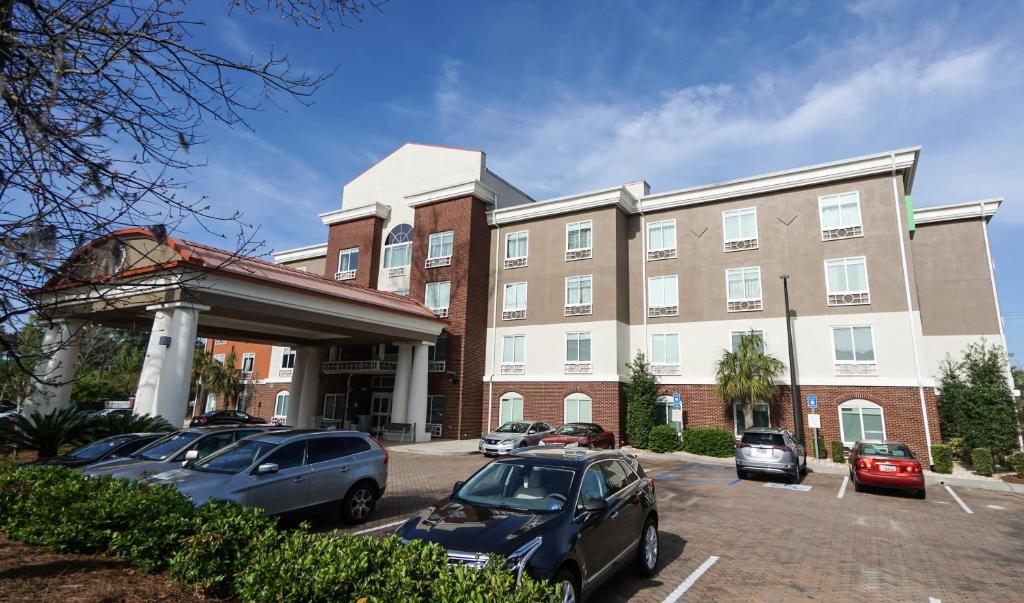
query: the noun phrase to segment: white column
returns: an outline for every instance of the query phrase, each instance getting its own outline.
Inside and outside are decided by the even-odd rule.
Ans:
[[[406,423],[408,414],[408,401],[412,363],[412,346],[408,343],[397,343],[398,351],[391,412],[391,423]]]
[[[304,381],[304,372],[308,357],[301,352],[301,348],[297,348],[289,390],[289,398],[286,413],[286,424],[293,427],[297,426],[299,422],[300,412],[300,403]]]
[[[429,358],[428,351],[428,343],[418,343],[413,347],[410,386],[408,401],[408,412],[406,422],[415,424],[414,441],[429,441],[430,437],[425,428],[427,417],[428,367]]]
[[[198,324],[199,313],[210,307],[181,302],[146,308],[153,310],[165,310],[171,313],[170,327],[168,331],[169,340],[165,340],[162,345],[158,337],[157,343],[166,348],[159,374],[150,414],[163,417],[174,426],[183,424],[187,410]]]
[[[77,319],[55,319],[50,324],[44,334],[41,351],[46,359],[40,362],[36,369],[36,375],[39,380],[34,385],[34,391],[30,398],[29,412],[37,412],[44,414],[67,407],[70,401],[71,392],[79,351],[79,334],[85,322]]]
[[[297,351],[297,361],[301,363],[295,370],[302,370],[302,383],[298,397],[298,419],[295,425],[300,428],[317,428],[321,425],[316,419],[316,412],[319,375],[319,350],[314,347],[300,347]],[[291,406],[291,398],[288,405]]]
[[[159,343],[162,336],[170,336],[172,317],[172,310],[157,309],[154,318],[136,393],[134,405],[134,413],[142,415],[148,415],[153,414],[153,405],[156,395],[157,385],[167,348]]]

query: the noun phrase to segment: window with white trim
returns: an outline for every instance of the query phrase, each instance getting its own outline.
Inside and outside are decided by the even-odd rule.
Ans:
[[[217,354],[213,356],[213,360],[222,364],[224,364],[225,360],[225,354]]]
[[[212,412],[216,410],[217,397],[216,393],[210,392],[207,396],[205,405],[204,412]]]
[[[648,277],[648,317],[667,316],[678,316],[678,279],[677,275]]]
[[[674,407],[674,401],[673,396],[665,395],[657,397],[656,404],[656,411],[657,413],[656,424],[665,424],[673,426],[677,432],[683,432],[682,414],[681,409],[677,410]],[[674,419],[678,416],[679,420]],[[676,415],[677,411],[680,414]]]
[[[503,293],[502,320],[510,320],[523,319],[526,317],[527,301],[527,282],[505,283]]]
[[[877,374],[877,366],[874,348],[873,331],[871,326],[836,326],[832,328],[835,371],[836,375],[872,375]]]
[[[761,275],[759,267],[745,267],[741,268],[726,269],[727,291],[727,311],[731,312],[752,311],[758,311],[763,309],[761,285]]]
[[[339,255],[337,271],[335,276],[337,280],[352,280],[356,275],[358,266],[359,250],[358,246],[348,249],[340,250]]]
[[[441,437],[443,432],[444,404],[444,396],[440,395],[427,395],[427,416],[426,427],[433,437]]]
[[[676,258],[676,219],[661,221],[648,223],[647,228],[647,257],[648,260],[656,260]]]
[[[819,197],[819,214],[823,241],[833,240],[863,236],[863,229],[859,199],[859,192],[850,192]]]
[[[838,405],[841,436],[844,446],[851,446],[858,441],[867,442],[882,442],[886,439],[885,434],[884,413],[882,407],[875,403],[864,400],[851,400]]]
[[[756,402],[752,405],[753,411],[753,420],[752,427],[767,428],[771,428],[770,411],[770,407],[768,403],[764,402]],[[737,437],[742,436],[745,431],[745,424],[744,405],[741,401],[733,403],[734,417],[734,432]]]
[[[501,372],[504,374],[522,374],[524,371],[525,349],[525,335],[507,335],[503,337]]]
[[[592,314],[592,275],[583,275],[579,276],[567,277],[565,280],[566,287],[565,292],[565,316],[584,315],[588,315]]]
[[[526,267],[528,258],[528,231],[516,231],[518,232],[507,233],[505,240],[505,251],[504,266],[506,269]]]
[[[564,401],[564,423],[593,423],[592,410],[592,399],[584,394],[576,393],[566,397]]]
[[[738,351],[740,344],[741,338],[746,335],[756,334],[760,336],[760,352],[764,353],[765,349],[764,335],[763,330],[757,329],[750,329],[748,330],[735,330],[731,331],[731,351],[734,353]]]
[[[411,262],[411,256],[413,229],[409,224],[400,224],[392,228],[385,240],[383,266],[389,277],[404,276]]]
[[[287,417],[287,411],[290,395],[289,391],[285,390],[280,392],[276,396],[275,400],[274,417]]]
[[[680,370],[680,360],[679,337],[678,333],[656,333],[650,335],[650,355],[652,371],[655,374],[678,374]]]
[[[434,233],[430,234],[428,242],[428,256],[425,263],[425,268],[430,268],[450,265],[453,249],[453,231],[446,231],[439,233]]]
[[[283,351],[282,356],[281,367],[279,368],[286,369],[293,369],[294,367],[296,356],[296,350],[293,348],[288,348]]]
[[[444,372],[446,368],[447,348],[447,334],[443,333],[438,337],[434,346],[428,346],[428,372]]]
[[[724,234],[724,251],[737,251],[758,248],[758,236],[756,207],[722,211]]]
[[[592,369],[591,360],[591,332],[587,331],[572,331],[567,333],[566,340],[565,373],[590,373]]]
[[[252,378],[253,374],[255,357],[255,353],[251,352],[246,352],[242,354],[241,365],[241,378],[245,379]]]
[[[499,406],[499,425],[512,421],[522,421],[524,414],[524,400],[522,396],[517,393],[511,392],[501,396]]]
[[[866,259],[863,255],[858,257],[838,258],[825,261],[825,267],[827,287],[827,297],[828,305],[858,305],[870,303],[870,297],[868,279],[866,267]]]
[[[449,309],[451,284],[449,280],[442,282],[434,282],[426,284],[425,297],[425,305],[432,310],[436,316],[443,318],[447,317]]]
[[[585,259],[592,257],[592,220],[586,220],[567,224],[566,229],[566,261]]]
[[[214,344],[215,345],[225,345],[227,342],[227,340],[219,339],[215,339]]]

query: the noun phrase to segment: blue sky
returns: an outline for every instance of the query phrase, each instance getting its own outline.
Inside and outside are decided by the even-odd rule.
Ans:
[[[210,125],[205,132],[210,142],[191,151],[209,163],[191,174],[190,195],[207,194],[219,208],[243,210],[247,221],[260,225],[267,251],[321,242],[327,234],[316,214],[340,207],[342,185],[406,140],[485,149],[489,167],[539,199],[645,178],[658,192],[913,145],[923,145],[913,198],[921,206],[998,197],[1007,199],[990,229],[1009,343],[1019,365],[1024,359],[1024,286],[1017,256],[1024,227],[1024,60],[1024,2],[949,3],[864,0],[843,5],[830,2],[511,2],[394,0],[351,29],[314,33],[265,16],[228,16],[221,2],[197,3],[207,27],[198,31],[203,45],[235,57],[287,51],[295,65],[313,72],[336,72],[308,108],[287,100],[251,116],[252,131]]]

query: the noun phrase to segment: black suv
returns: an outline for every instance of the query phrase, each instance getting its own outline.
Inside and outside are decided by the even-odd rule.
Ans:
[[[622,566],[631,563],[641,576],[654,575],[658,556],[658,520],[653,479],[647,477],[635,459],[616,451],[592,451],[576,448],[527,448],[484,466],[465,482],[457,482],[451,494],[406,523],[395,532],[406,542],[417,539],[436,543],[446,548],[451,562],[483,566],[491,555],[502,555],[518,577],[524,570],[535,579],[551,580],[561,585],[567,602],[581,600]]]
[[[268,422],[263,418],[251,415],[243,411],[233,410],[223,410],[219,411],[212,411],[193,417],[190,423],[190,427],[199,427],[213,425],[236,424],[265,424]]]

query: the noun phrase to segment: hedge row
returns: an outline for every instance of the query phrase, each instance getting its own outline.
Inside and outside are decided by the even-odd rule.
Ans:
[[[682,449],[682,444],[679,434],[673,425],[661,424],[652,428],[649,433],[647,439],[647,448],[653,452],[661,453],[678,451]]]
[[[729,457],[735,455],[736,439],[731,432],[723,429],[711,428],[704,429],[696,428],[684,430],[683,435],[682,449],[687,452],[700,455],[716,457]]]
[[[931,448],[931,452],[933,463],[932,470],[937,473],[946,474],[951,474],[953,469],[953,463],[955,455],[955,448],[946,444],[933,444]]]
[[[80,472],[60,467],[8,467],[0,469],[0,528],[7,537],[66,553],[104,553],[119,557],[148,572],[169,570],[172,577],[197,593],[252,602],[289,601],[489,601],[525,602],[561,600],[554,586],[525,577],[517,588],[515,577],[495,562],[481,571],[448,565],[445,550],[436,544],[413,543],[403,546],[395,536],[380,539],[307,532],[304,527],[293,531],[278,531],[276,520],[264,517],[259,511],[231,503],[213,502],[198,509],[171,487],[101,478],[85,478]]]
[[[992,476],[994,472],[994,462],[992,450],[985,448],[975,448],[972,452],[972,463],[975,473],[982,476]]]

